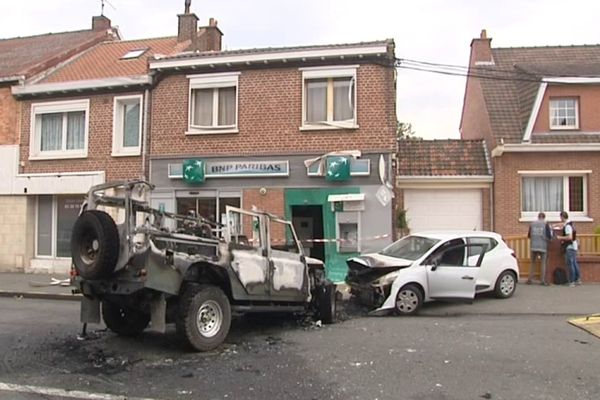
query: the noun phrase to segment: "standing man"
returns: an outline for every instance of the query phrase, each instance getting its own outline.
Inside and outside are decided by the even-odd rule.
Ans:
[[[540,281],[543,286],[548,286],[546,279],[547,250],[549,241],[552,237],[552,230],[545,220],[545,214],[541,211],[538,215],[538,219],[530,224],[528,234],[528,238],[530,239],[531,259],[531,264],[527,284],[532,284],[532,278],[537,258],[540,257],[541,269]]]
[[[568,218],[568,214],[565,210],[560,213],[561,222],[563,222],[562,235],[556,237],[561,240],[561,246],[565,253],[565,258],[569,275],[569,286],[573,287],[573,286],[581,284],[580,275],[580,271],[577,259],[578,244],[576,238],[576,231],[572,222]]]

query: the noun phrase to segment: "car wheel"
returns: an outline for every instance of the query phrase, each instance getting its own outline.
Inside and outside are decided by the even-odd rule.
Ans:
[[[495,286],[494,293],[497,298],[506,298],[511,297],[514,293],[516,289],[517,282],[516,275],[511,271],[508,270],[501,273],[496,282]]]
[[[107,328],[121,336],[137,336],[147,327],[150,321],[150,316],[137,310],[125,307],[122,307],[114,303],[107,301],[102,301],[102,316]]]
[[[222,290],[218,287],[210,285],[191,285],[185,291],[180,301],[176,325],[177,332],[188,345],[198,351],[208,351],[218,347],[225,339],[231,326],[231,310],[229,300]]]
[[[95,210],[89,210],[83,212],[77,219],[73,227],[71,242],[71,256],[77,272],[83,279],[93,280],[107,278],[114,270],[118,260],[119,254],[119,234],[114,220],[106,212]]]
[[[400,315],[413,315],[417,313],[423,302],[423,294],[420,288],[413,284],[407,284],[400,289],[396,297],[395,306],[396,313]]]
[[[336,309],[336,288],[334,284],[330,282],[327,282],[317,288],[317,316],[323,323],[327,324],[331,324],[335,321]]]

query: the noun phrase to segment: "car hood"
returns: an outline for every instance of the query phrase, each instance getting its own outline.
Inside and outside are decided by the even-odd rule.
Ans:
[[[363,255],[351,258],[347,260],[347,264],[354,263],[359,264],[365,267],[374,268],[401,268],[410,266],[414,262],[410,260],[387,256],[379,253],[373,253],[369,254]]]

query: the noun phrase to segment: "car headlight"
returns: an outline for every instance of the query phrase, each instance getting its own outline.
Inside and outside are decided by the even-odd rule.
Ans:
[[[398,276],[399,274],[399,270],[398,270],[387,274],[383,276],[376,281],[375,280],[374,285],[379,286],[386,286],[391,285]]]

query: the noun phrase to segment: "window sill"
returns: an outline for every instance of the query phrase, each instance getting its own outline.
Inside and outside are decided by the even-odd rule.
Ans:
[[[359,129],[358,125],[341,126],[321,125],[304,125],[300,127],[299,128],[300,131],[314,131],[333,130],[337,131],[342,130],[354,130]]]
[[[550,131],[579,131],[579,126],[550,126]]]
[[[86,153],[69,154],[41,155],[31,155],[29,156],[29,160],[33,161],[42,160],[48,160],[71,159],[78,159],[87,158],[87,151]]]
[[[111,155],[113,157],[127,157],[140,156],[142,151],[138,150],[134,152],[112,152]]]
[[[240,131],[236,128],[232,128],[230,129],[225,129],[203,130],[196,130],[192,129],[185,132],[185,135],[193,136],[194,135],[209,135],[230,134],[236,134]]]
[[[587,216],[583,216],[573,215],[568,219],[574,222],[592,222],[595,220],[592,218]],[[532,222],[537,220],[537,216],[521,216],[521,217],[518,222]],[[549,216],[547,212],[546,214],[547,214],[546,222],[550,222],[553,223],[557,222],[561,222],[560,218],[559,217]]]

